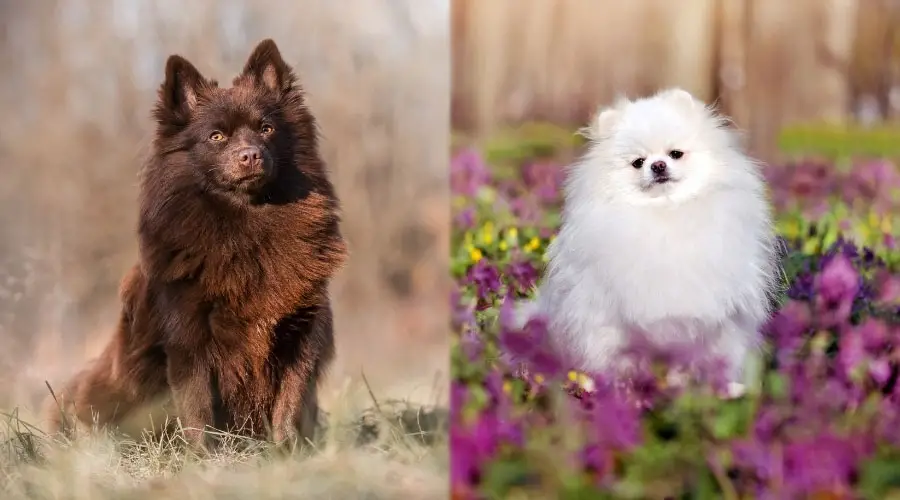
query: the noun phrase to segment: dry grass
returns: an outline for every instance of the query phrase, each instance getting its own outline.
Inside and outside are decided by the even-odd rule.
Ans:
[[[213,433],[221,444],[216,450],[204,455],[190,451],[177,422],[169,432],[158,434],[145,433],[136,439],[113,431],[97,429],[80,430],[74,439],[48,435],[28,422],[16,411],[0,414],[0,497],[11,499],[81,499],[148,498],[160,499],[283,498],[387,499],[402,498],[438,499],[447,497],[448,477],[447,423],[445,410],[393,400],[374,402],[371,408],[360,411],[348,406],[321,416],[316,440],[300,451],[288,455],[269,444],[223,433]]]

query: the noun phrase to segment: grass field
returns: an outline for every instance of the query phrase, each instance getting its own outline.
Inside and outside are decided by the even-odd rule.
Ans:
[[[373,401],[370,409],[335,408],[330,415],[323,412],[316,442],[301,451],[288,455],[263,442],[250,441],[233,435],[222,435],[222,448],[203,457],[186,447],[182,432],[176,431],[166,435],[145,435],[135,439],[108,430],[84,429],[72,440],[49,436],[20,418],[16,411],[0,414],[0,498],[7,499],[239,499],[252,498],[291,499],[324,498],[345,499],[446,498],[448,481],[447,410],[395,401]]]
[[[543,331],[538,323],[517,332],[505,323],[506,299],[530,296],[545,264],[544,253],[558,226],[563,165],[579,154],[581,145],[573,132],[542,124],[530,124],[480,143],[457,139],[451,173],[454,200],[453,275],[457,281],[454,318],[455,340],[452,354],[451,477],[454,498],[726,498],[900,498],[900,252],[895,242],[900,232],[900,172],[892,160],[897,148],[878,149],[883,131],[874,140],[837,140],[833,130],[818,136],[807,128],[785,134],[781,144],[795,160],[766,168],[780,233],[788,251],[784,261],[784,289],[776,315],[764,331],[768,351],[756,363],[754,381],[745,397],[724,401],[699,377],[680,387],[668,383],[670,370],[678,368],[677,355],[656,352],[654,365],[623,390],[605,384],[597,375],[570,372],[541,346]],[[590,376],[599,390],[589,394],[580,389]]]

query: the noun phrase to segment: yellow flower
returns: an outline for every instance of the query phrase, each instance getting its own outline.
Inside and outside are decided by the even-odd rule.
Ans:
[[[791,220],[783,225],[782,231],[788,239],[792,239],[796,238],[800,235],[801,229],[799,221],[795,220]]]
[[[569,371],[567,376],[569,381],[574,382],[578,379],[578,374],[574,371]]]
[[[818,251],[819,247],[819,240],[814,239],[806,241],[803,245],[803,252],[807,254],[814,254]]]
[[[525,249],[528,251],[533,251],[540,247],[540,242],[539,238],[535,237],[534,237],[526,244]]]
[[[505,241],[501,241],[498,246],[501,251],[505,251],[508,249],[508,245],[506,241],[504,240]]]
[[[479,262],[483,257],[483,255],[480,249],[476,248],[472,248],[470,251],[470,257],[473,263],[474,262]]]
[[[486,221],[482,228],[482,240],[485,244],[489,245],[493,242],[494,234],[494,227],[492,221]]]
[[[511,393],[512,387],[511,382],[507,381],[504,381],[502,388],[503,392],[508,394]]]
[[[868,223],[870,227],[874,228],[880,226],[880,222],[879,217],[877,213],[873,211],[870,211],[868,219]]]
[[[543,375],[539,374],[535,374],[534,377],[535,382],[539,384],[543,383],[545,379]]]
[[[507,234],[509,238],[514,240],[518,238],[518,232],[517,228],[514,227],[509,229]]]

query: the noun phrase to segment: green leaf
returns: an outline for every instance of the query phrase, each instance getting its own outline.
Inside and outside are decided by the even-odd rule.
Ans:
[[[525,462],[521,460],[501,460],[492,463],[487,466],[483,484],[486,492],[498,498],[506,498],[511,489],[518,486],[522,486],[528,483],[533,474]]]
[[[745,400],[740,399],[725,402],[717,409],[713,419],[710,431],[716,439],[723,440],[731,438],[743,433],[747,423],[747,406]]]
[[[894,456],[876,458],[871,460],[864,464],[861,470],[858,489],[864,498],[887,498],[890,491],[896,494],[900,487],[900,456],[895,453]]]
[[[777,372],[769,372],[765,379],[765,387],[769,395],[774,399],[780,400],[786,398],[788,394],[788,381],[785,376]]]

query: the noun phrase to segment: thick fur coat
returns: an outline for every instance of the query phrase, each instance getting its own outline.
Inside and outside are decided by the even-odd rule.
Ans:
[[[82,422],[115,425],[160,396],[171,395],[178,417],[193,443],[203,444],[205,426],[279,441],[312,437],[317,411],[317,385],[334,356],[333,324],[327,285],[346,259],[346,246],[339,229],[339,204],[319,151],[316,124],[293,73],[270,39],[258,44],[231,88],[222,88],[213,80],[205,79],[191,63],[177,55],[169,57],[154,114],[157,124],[152,154],[143,169],[139,208],[139,262],[124,279],[121,289],[122,312],[116,332],[98,359],[69,383],[49,409],[53,429],[62,428],[71,412]]]
[[[565,204],[561,230],[549,249],[549,264],[536,300],[519,308],[520,323],[537,313],[548,317],[554,345],[576,368],[593,372],[608,372],[631,366],[635,360],[621,357],[623,351],[638,335],[660,347],[688,343],[700,357],[721,359],[726,363],[730,382],[740,383],[746,358],[759,344],[759,327],[769,318],[771,296],[777,282],[775,240],[764,181],[757,164],[742,152],[734,131],[728,127],[727,121],[683,90],[673,89],[636,101],[623,100],[599,112],[587,130],[590,144],[586,155],[570,168],[565,189]]]

